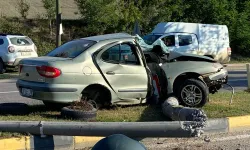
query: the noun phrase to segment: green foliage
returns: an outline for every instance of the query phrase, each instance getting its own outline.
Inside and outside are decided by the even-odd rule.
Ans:
[[[231,46],[233,50],[233,53],[239,53],[243,55],[249,54],[250,40],[250,25],[249,21],[250,17],[250,0],[194,0],[190,1],[186,0],[137,0],[133,1],[127,0],[75,0],[76,3],[82,16],[83,21],[87,24],[84,28],[84,32],[88,35],[119,32],[126,32],[130,33],[133,29],[135,20],[138,20],[145,34],[146,33],[150,32],[157,23],[162,22],[176,21],[177,22],[189,22],[211,24],[224,24],[228,26],[230,35]]]
[[[209,24],[224,24],[228,26],[231,45],[233,54],[240,54],[246,56],[250,56],[250,8],[250,0],[132,0],[75,0],[81,15],[81,20],[63,20],[64,32],[62,36],[62,43],[77,38],[94,35],[110,33],[123,32],[132,33],[134,27],[134,23],[138,21],[145,34],[151,32],[155,25],[160,22],[168,22],[172,21],[179,22],[189,22]],[[40,56],[55,48],[55,27],[52,22],[55,17],[55,0],[42,0],[46,13],[46,17],[48,20],[36,22],[35,27],[33,27],[26,21],[0,19],[0,32],[13,33],[22,33],[31,37],[37,45],[39,54]],[[24,12],[28,12],[28,4],[26,8],[25,0],[18,0],[21,7]],[[24,13],[24,19],[28,15]],[[49,20],[49,28],[45,28],[48,24]]]
[[[56,1],[54,0],[42,0],[43,5],[46,11],[46,15],[45,13],[46,18],[48,18],[49,26],[50,33],[50,37],[53,38],[53,31],[52,20],[55,19],[56,13]]]
[[[46,11],[46,17],[50,20],[55,19],[56,13],[56,1],[54,0],[42,0],[43,5]]]
[[[109,33],[120,32],[124,31],[128,32],[132,30],[131,28],[133,25],[134,21],[140,17],[140,13],[138,8],[134,5],[134,2],[119,0],[75,0],[78,6],[80,12],[82,16],[82,18],[87,25],[84,29],[86,35],[91,35]]]

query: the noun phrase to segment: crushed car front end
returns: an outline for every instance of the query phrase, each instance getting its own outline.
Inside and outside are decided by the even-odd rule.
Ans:
[[[217,63],[212,65],[217,68],[217,71],[215,72],[210,73],[206,74],[203,74],[202,77],[204,81],[207,85],[209,88],[209,92],[213,94],[219,90],[222,86],[223,84],[227,84],[228,80],[228,72],[221,64]]]

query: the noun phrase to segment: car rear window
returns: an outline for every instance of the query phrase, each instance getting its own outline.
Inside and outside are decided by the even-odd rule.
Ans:
[[[55,57],[71,58],[75,58],[76,57],[86,50],[87,49],[95,44],[97,42],[93,41],[86,40],[80,39],[82,40],[76,40],[68,42],[51,51],[51,52],[46,55],[46,56]]]
[[[33,43],[31,39],[27,37],[11,37],[9,38],[11,43],[11,44],[19,46],[23,46],[32,45]]]

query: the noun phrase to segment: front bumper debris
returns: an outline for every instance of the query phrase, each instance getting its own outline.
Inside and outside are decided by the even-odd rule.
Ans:
[[[218,71],[218,72],[210,74],[206,76],[203,76],[203,79],[207,85],[209,89],[209,93],[215,94],[213,93],[215,93],[221,88],[223,84],[227,84],[228,80],[228,71],[226,69],[222,68]]]
[[[228,81],[228,71],[225,69],[219,69],[221,70],[217,72],[204,77],[203,78],[206,83],[208,87],[219,85],[226,84]]]

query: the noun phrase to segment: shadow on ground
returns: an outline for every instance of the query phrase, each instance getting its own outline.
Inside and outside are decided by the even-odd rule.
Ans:
[[[32,105],[30,106],[24,103],[4,103],[0,104],[0,114],[3,115],[10,115],[19,116],[32,115],[32,114],[36,115],[38,114],[42,117],[50,120],[51,119],[66,119],[68,118],[63,118],[60,113],[61,109],[57,108],[46,107],[45,105]],[[162,110],[160,105],[145,105],[144,103],[145,108],[141,114],[141,115],[138,120],[135,121],[140,122],[148,122],[167,121],[171,121],[171,119],[163,115]],[[111,111],[120,108],[135,107],[139,105],[132,105],[130,106],[113,106],[105,109],[105,110],[109,110]]]
[[[3,115],[12,115],[19,116],[28,115],[34,113],[34,114],[39,113],[41,114],[41,116],[52,118],[58,118],[59,115],[55,115],[55,113],[50,114],[49,112],[58,112],[61,110],[57,108],[49,108],[44,105],[34,105],[30,106],[24,103],[1,103],[0,106],[0,114]]]
[[[171,119],[165,116],[164,115],[162,112],[161,106],[159,105],[148,105],[146,109],[143,112],[140,118],[139,118],[138,122],[146,122],[161,121],[171,121]]]

